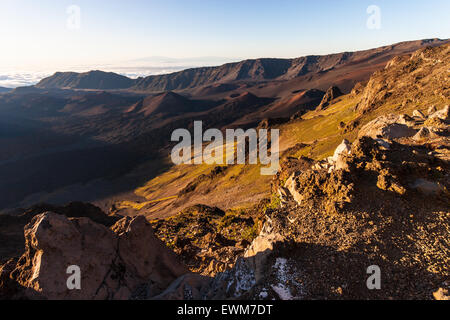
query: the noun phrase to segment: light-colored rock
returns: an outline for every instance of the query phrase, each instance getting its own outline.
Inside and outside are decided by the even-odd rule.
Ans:
[[[351,144],[348,140],[344,139],[342,143],[337,147],[333,156],[332,159],[335,162],[337,162],[341,156],[343,156],[347,155],[351,153]]]
[[[359,132],[358,137],[368,136],[374,139],[381,138],[390,140],[407,137],[410,137],[416,134],[418,132],[416,130],[406,125],[399,123],[399,117],[394,115],[388,115],[386,116],[382,116],[370,122],[363,127]]]
[[[446,105],[444,108],[436,112],[429,116],[429,118],[438,118],[442,120],[449,120],[450,118],[450,110],[449,105]]]
[[[413,139],[416,141],[418,141],[426,139],[432,139],[439,138],[439,135],[436,134],[433,130],[433,129],[425,127],[422,127],[416,135],[414,135]]]
[[[289,194],[289,190],[287,188],[283,187],[279,187],[278,190],[278,194],[282,203],[286,203],[288,200]]]
[[[280,243],[284,241],[284,238],[279,234],[273,231],[271,218],[267,220],[262,230],[258,236],[252,243],[249,248],[245,251],[244,257],[251,266],[254,271],[255,275],[256,282],[260,281],[264,276],[264,266],[268,258],[274,249],[275,243]]]
[[[437,110],[436,106],[432,105],[434,106],[430,106],[427,112],[428,116],[429,116],[436,112]]]
[[[425,116],[422,112],[418,110],[414,110],[413,113],[413,117],[420,118],[420,119],[424,119],[426,118]]]
[[[450,294],[448,289],[440,288],[435,292],[433,292],[433,296],[435,300],[439,300],[444,301],[450,300]]]
[[[414,126],[416,122],[413,118],[405,114],[401,115],[400,115],[397,121],[397,123],[402,124],[409,126]]]
[[[326,169],[330,172],[333,170],[339,170],[343,169],[343,170],[347,169],[348,165],[346,160],[345,157],[351,153],[351,144],[348,140],[344,139],[342,143],[337,147],[333,156],[326,161],[328,161],[328,165],[324,168]],[[330,162],[332,165],[329,164]]]
[[[36,216],[25,228],[26,251],[15,268],[11,275],[24,289],[28,298],[35,299],[67,299],[71,300],[86,299],[129,299],[138,291],[145,287],[145,296],[158,294],[177,278],[189,271],[179,262],[176,257],[160,240],[155,237],[151,226],[144,217],[124,218],[110,229],[104,226],[93,222],[87,218],[69,218],[49,212]],[[79,266],[81,274],[81,290],[69,290],[66,283],[69,276],[66,269],[70,266]]]
[[[303,195],[298,191],[297,186],[296,177],[296,173],[293,173],[288,179],[285,184],[285,188],[289,191],[294,200],[300,205],[303,200]]]

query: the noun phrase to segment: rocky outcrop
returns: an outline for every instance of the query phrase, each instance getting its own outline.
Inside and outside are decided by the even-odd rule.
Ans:
[[[450,144],[448,138],[448,124],[440,128],[438,137],[418,140],[411,133],[425,131],[424,120],[417,117],[391,115],[378,118],[362,130],[354,142],[345,141],[337,147],[334,156],[322,161],[318,161],[308,170],[292,172],[284,187],[289,192],[285,197],[284,206],[269,216],[270,232],[262,232],[249,248],[259,248],[259,264],[250,264],[257,280],[246,296],[256,299],[295,299],[302,298],[321,299],[325,297],[336,299],[409,299],[448,299],[448,287],[437,289],[450,274],[448,263],[448,245],[450,186],[448,178],[450,170],[448,152]],[[369,265],[379,265],[384,275],[383,290],[370,291],[360,279]],[[399,125],[406,126],[406,134],[397,129]],[[343,167],[335,166],[338,161],[342,161]]]
[[[276,248],[277,243],[282,243],[286,240],[279,233],[273,232],[273,228],[271,219],[269,218],[264,225],[262,230],[256,239],[252,242],[251,246],[247,249],[244,255],[248,263],[254,271],[255,277],[255,282],[260,282],[264,277],[265,267],[267,260],[269,256]]]
[[[448,105],[446,105],[443,109],[435,112],[429,115],[429,119],[433,119],[437,118],[445,121],[450,120],[450,106]]]
[[[12,269],[10,263],[8,268],[3,269],[2,277],[16,284],[16,297],[31,299],[120,299],[147,298],[159,294],[181,275],[188,273],[187,268],[177,260],[177,258],[154,234],[151,226],[144,217],[124,218],[110,228],[96,223],[87,218],[70,218],[50,212],[35,216],[25,228],[25,252]],[[68,269],[71,265],[79,268],[81,289],[68,289]]]
[[[12,258],[17,258],[23,253],[24,235],[24,227],[37,215],[50,211],[70,218],[79,217],[86,217],[99,224],[109,227],[113,225],[123,217],[116,215],[107,215],[99,208],[89,203],[73,202],[63,206],[56,206],[48,204],[41,204],[35,205],[27,209],[18,209],[14,212],[0,215],[0,238],[2,242],[2,246],[0,246],[0,265]]]
[[[343,95],[343,94],[339,88],[335,86],[331,86],[326,92],[321,102],[317,108],[317,110],[323,110],[327,108],[333,100]]]
[[[390,114],[390,115],[379,117],[365,125],[359,132],[358,136],[361,137],[365,136],[370,137],[374,139],[389,139],[389,140],[401,138],[414,136],[417,132],[414,128],[402,123],[400,116]]]
[[[378,143],[388,149],[392,141],[397,141],[402,143],[415,144],[425,144],[423,143],[433,144],[434,148],[434,152],[444,158],[448,157],[448,152],[445,151],[450,142],[448,138],[449,130],[449,121],[448,119],[449,107],[445,106],[442,110],[431,112],[429,116],[415,110],[412,117],[408,115],[398,115],[390,114],[376,118],[362,127],[358,134],[358,138],[365,137],[369,137],[376,140]]]
[[[440,288],[435,292],[434,291],[433,296],[435,300],[446,301],[450,300],[450,296],[449,289],[447,288]]]
[[[346,162],[345,160],[348,155],[351,154],[351,145],[349,141],[345,139],[344,139],[342,143],[337,147],[333,156],[329,161],[332,166],[331,169],[336,169],[338,170],[347,168]]]
[[[419,50],[412,55],[396,57],[387,65],[385,69],[374,73],[363,91],[361,99],[357,107],[357,111],[363,115],[384,105],[400,105],[403,107],[416,108],[425,97],[433,97],[433,102],[447,103],[450,95],[449,87],[444,84],[448,83],[447,75],[448,65],[450,64],[449,57],[450,46],[447,44],[434,48],[429,47]]]
[[[266,201],[262,201],[253,207],[246,210],[230,210],[225,212],[217,208],[204,205],[197,205],[184,209],[172,218],[155,220],[151,222],[157,236],[178,255],[191,271],[206,276],[213,277],[232,268],[238,257],[243,255],[246,249],[257,235],[262,226],[263,208],[267,206]]]

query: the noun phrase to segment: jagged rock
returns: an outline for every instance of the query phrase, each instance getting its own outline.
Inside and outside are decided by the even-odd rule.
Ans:
[[[253,288],[257,282],[256,273],[259,270],[254,268],[257,267],[260,269],[261,276],[264,276],[264,265],[255,265],[255,259],[251,258],[247,259],[241,257],[237,259],[234,268],[216,276],[212,285],[213,292],[215,297],[225,297],[238,298],[245,294]]]
[[[280,198],[285,199],[287,198],[288,194],[288,193],[284,187],[280,187],[278,190],[278,195],[279,193]]]
[[[450,118],[450,109],[449,105],[446,105],[444,108],[436,112],[429,116],[429,118],[438,118],[442,120],[449,120]]]
[[[406,125],[398,123],[399,117],[395,115],[389,115],[385,116],[381,116],[365,125],[359,132],[358,137],[361,137],[365,136],[373,138],[373,139],[382,138],[391,140],[406,137],[410,137],[416,134],[417,132],[416,130]]]
[[[414,126],[415,124],[415,120],[411,117],[408,115],[404,114],[399,117],[397,121],[398,123],[403,124],[409,126]]]
[[[433,105],[432,107],[431,105],[427,111],[427,115],[429,116],[436,112],[437,110],[436,106]]]
[[[239,257],[233,268],[224,272],[218,273],[214,278],[203,276],[196,274],[190,274],[184,275],[177,279],[162,293],[151,300],[222,300],[230,298],[233,299],[239,298],[248,292],[255,286],[256,282],[254,270],[246,258]]]
[[[127,281],[128,285],[132,288],[139,285],[143,279],[147,279],[152,285],[148,287],[150,297],[164,289],[175,279],[188,272],[187,268],[179,262],[174,253],[167,248],[154,234],[153,229],[143,216],[139,216],[135,218],[128,217],[121,220],[114,225],[112,229],[118,238],[118,254],[128,270],[132,272],[136,285],[131,284]]]
[[[16,259],[9,259],[4,265],[0,266],[0,300],[6,300],[19,299],[24,297],[20,293],[20,288],[18,284],[14,280],[9,277],[11,273],[15,268],[17,261]]]
[[[346,139],[344,139],[342,143],[337,147],[333,156],[332,160],[336,162],[342,154],[343,155],[348,155],[351,151],[351,143]]]
[[[428,47],[420,50],[411,56],[403,56],[395,57],[388,65],[386,69],[376,72],[372,75],[361,96],[361,99],[357,107],[357,111],[361,114],[366,114],[384,105],[395,104],[403,100],[402,107],[412,104],[419,105],[419,100],[425,96],[429,97],[438,96],[445,98],[447,89],[446,82],[448,70],[448,58],[450,47],[448,44],[435,48]],[[422,102],[428,103],[430,100]]]
[[[268,219],[259,235],[252,243],[249,248],[245,251],[244,257],[251,266],[254,271],[255,275],[256,282],[258,282],[264,278],[264,267],[267,259],[270,255],[274,249],[276,244],[284,242],[284,237],[277,233],[273,231],[272,224],[272,220]]]
[[[294,199],[296,203],[301,203],[303,199],[303,195],[298,191],[296,182],[295,177],[296,179],[296,173],[293,173],[287,180],[285,184],[285,189],[286,187]]]
[[[426,119],[426,117],[422,112],[418,110],[414,110],[413,113],[413,117],[415,117],[421,119]]]
[[[22,256],[25,241],[24,234],[24,228],[36,215],[51,211],[69,217],[86,217],[99,224],[110,227],[123,217],[116,215],[107,215],[99,208],[89,203],[73,202],[63,206],[56,206],[43,203],[31,207],[26,209],[17,209],[14,213],[0,214],[0,237],[2,244],[0,247],[0,265],[12,258],[16,258]]]
[[[450,294],[448,289],[440,288],[435,292],[433,292],[433,296],[435,300],[439,300],[443,301],[450,300]]]
[[[335,170],[347,169],[348,166],[346,160],[345,162],[345,157],[349,154],[351,153],[351,144],[348,140],[344,139],[342,143],[337,147],[333,156],[331,160],[335,163],[334,166]]]
[[[342,96],[342,92],[341,91],[338,87],[334,86],[331,86],[326,92],[322,100],[317,109],[318,110],[323,110],[329,106],[330,102],[339,97]]]
[[[69,218],[50,212],[35,216],[25,228],[25,252],[9,276],[20,285],[26,297],[33,299],[131,299],[137,292],[145,290],[144,297],[158,294],[177,278],[188,272],[172,252],[163,245],[154,235],[151,227],[144,217],[125,218],[116,223],[111,229],[93,222],[87,218]],[[69,266],[79,266],[81,274],[81,290],[68,290],[67,281],[69,276],[66,272]]]
[[[355,97],[359,94],[364,90],[364,84],[360,82],[358,82],[358,84],[357,82],[351,92],[351,94],[354,98]]]
[[[406,189],[398,182],[397,177],[394,176],[390,174],[385,170],[382,170],[379,176],[378,177],[377,183],[377,187],[381,189],[381,190],[390,191],[396,193],[400,195],[404,195],[406,193]]]
[[[438,136],[431,128],[424,127],[423,126],[415,136],[414,134],[413,140],[419,141],[425,139],[432,139],[439,138],[439,134]]]
[[[424,122],[424,126],[437,129],[445,129],[449,126],[446,124],[446,120],[443,120],[438,117],[430,117]]]

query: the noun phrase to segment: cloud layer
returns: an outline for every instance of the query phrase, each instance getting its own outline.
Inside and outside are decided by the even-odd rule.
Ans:
[[[40,81],[42,79],[50,75],[50,73],[36,72],[0,72],[0,87],[14,88],[17,87],[33,85]]]
[[[76,66],[55,70],[34,71],[0,70],[0,87],[14,88],[24,86],[34,85],[44,78],[53,74],[57,71],[62,71],[85,72],[92,70],[100,70],[108,72],[114,72],[134,79],[140,77],[145,77],[151,75],[156,75],[172,73],[186,69],[203,66],[214,66],[238,60],[239,59],[231,60],[233,59],[209,57],[184,59],[178,59],[163,57],[150,57],[116,64],[102,65]]]

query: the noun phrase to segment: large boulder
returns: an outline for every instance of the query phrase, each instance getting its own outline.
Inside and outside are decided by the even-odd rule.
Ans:
[[[407,125],[400,123],[401,121],[400,117],[396,115],[387,115],[379,117],[365,125],[359,132],[359,137],[367,136],[376,139],[381,138],[390,140],[414,136],[418,132],[412,128]]]
[[[124,218],[110,228],[96,223],[87,218],[70,218],[49,212],[35,216],[25,228],[25,251],[8,277],[17,283],[21,289],[20,296],[30,299],[89,299],[121,299],[146,298],[159,294],[181,275],[188,273],[188,269],[178,261],[176,256],[158,239],[154,236],[152,228],[144,217]],[[81,289],[68,289],[68,280],[71,275],[68,271],[71,265],[79,268],[81,279]]]

